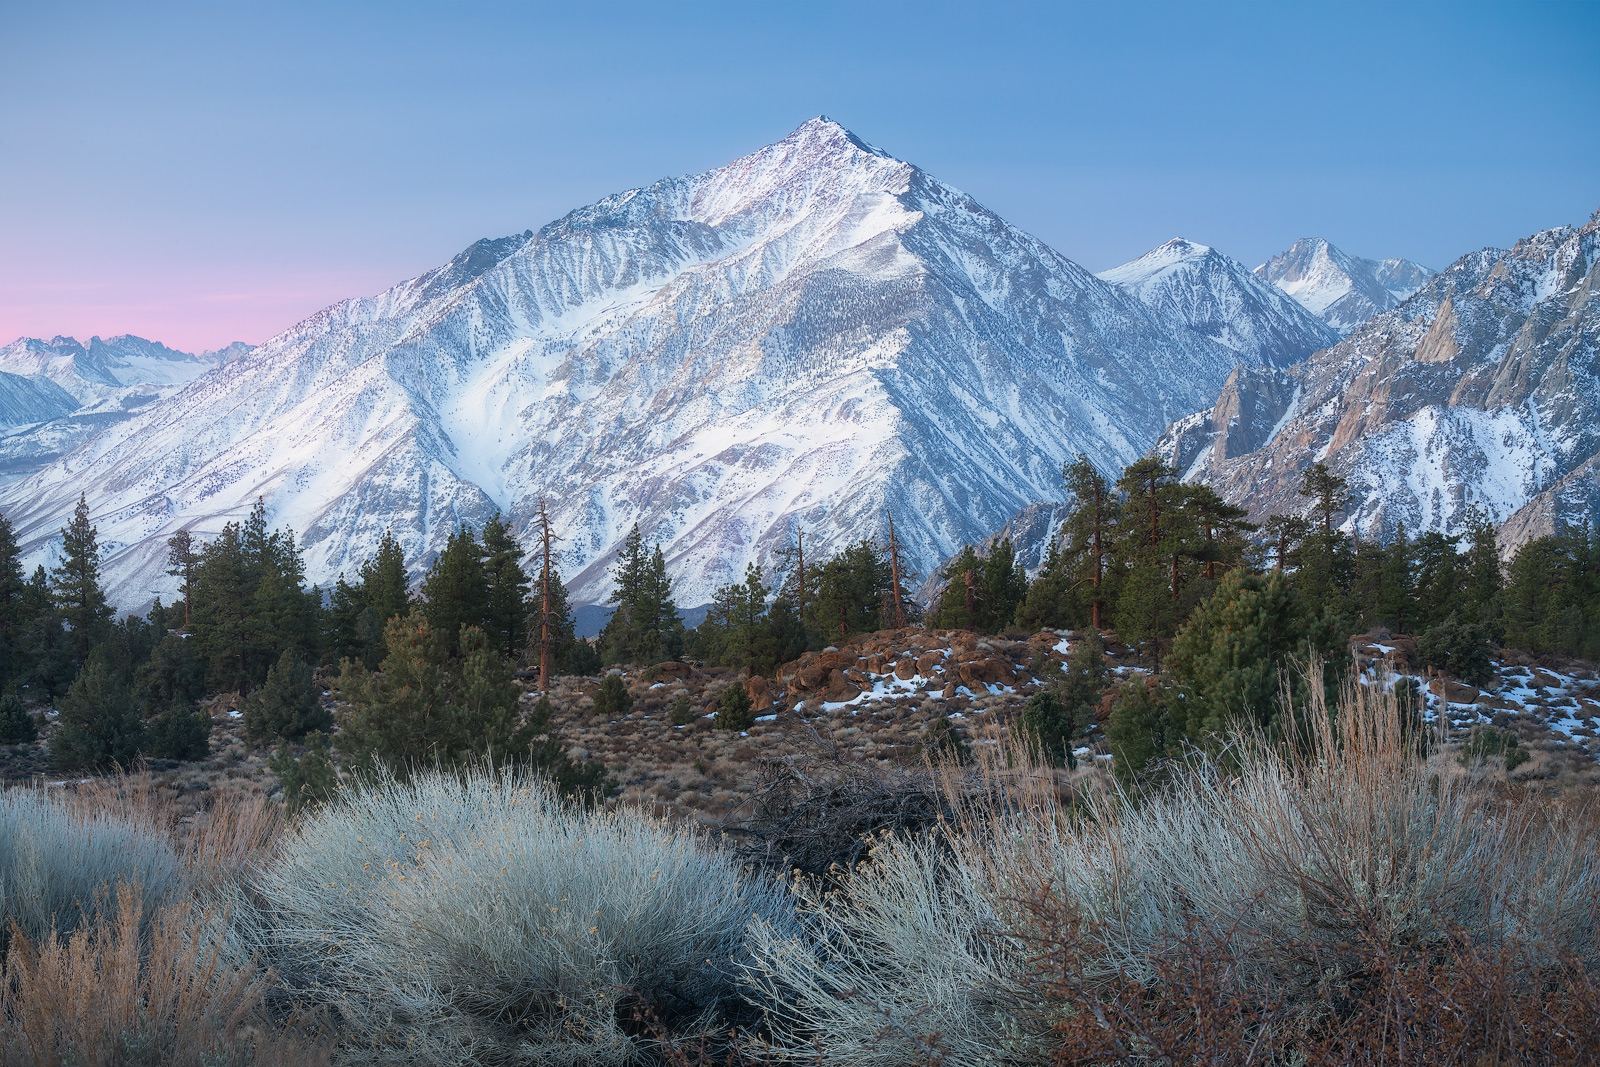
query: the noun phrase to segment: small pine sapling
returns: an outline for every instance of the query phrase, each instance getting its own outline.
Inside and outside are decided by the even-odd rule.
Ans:
[[[1021,721],[1029,740],[1052,765],[1076,769],[1076,759],[1072,750],[1072,738],[1077,728],[1072,708],[1066,706],[1054,692],[1045,690],[1032,695],[1023,711]]]
[[[971,747],[967,740],[962,736],[948,716],[941,716],[930,721],[926,728],[919,748],[962,763],[968,762],[971,758]]]
[[[669,711],[668,721],[672,726],[686,726],[692,723],[696,716],[687,691],[679,694]]]
[[[717,729],[740,731],[748,730],[754,723],[756,718],[751,700],[743,686],[736,683],[727,687],[723,692],[718,709],[715,714],[713,724]]]
[[[37,725],[33,716],[27,712],[18,698],[10,694],[0,697],[0,744],[15,744],[30,743],[37,738]]]
[[[602,681],[594,698],[595,714],[605,718],[617,718],[626,714],[632,705],[632,700],[620,675],[608,674]]]
[[[339,786],[338,775],[329,754],[329,736],[317,730],[304,736],[305,745],[303,753],[297,757],[286,740],[280,740],[277,748],[269,760],[269,769],[279,777],[290,815],[321,806],[337,793]]]

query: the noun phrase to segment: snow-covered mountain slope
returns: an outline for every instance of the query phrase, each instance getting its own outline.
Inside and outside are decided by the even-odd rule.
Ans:
[[[133,608],[171,583],[161,572],[165,538],[182,527],[208,537],[264,496],[272,521],[300,531],[314,582],[352,571],[391,525],[414,565],[423,566],[458,522],[481,523],[499,509],[527,544],[538,499],[548,497],[576,603],[605,599],[612,551],[634,522],[665,550],[681,604],[697,604],[806,530],[808,549],[820,553],[879,530],[890,507],[911,564],[926,572],[965,541],[981,538],[1029,501],[1058,493],[1061,462],[1081,450],[1114,467],[1143,453],[1172,418],[1208,403],[1238,360],[1236,351],[1188,331],[1178,336],[1144,304],[1006,223],[969,197],[818,118],[777,143],[715,170],[616,194],[534,232],[476,244],[443,267],[375,296],[338,303],[111,428],[0,496],[32,557],[48,554],[80,491],[87,491],[108,552],[105,570],[116,601]]]
[[[1244,364],[1286,367],[1339,340],[1339,333],[1270,284],[1250,272],[1243,265],[1209,247],[1179,238],[1166,242],[1137,259],[1099,274],[1101,279],[1123,287],[1172,323],[1175,331],[1188,329],[1233,351]]]
[[[1420,289],[1434,273],[1410,261],[1396,257],[1377,261],[1350,256],[1321,238],[1303,238],[1255,269],[1255,274],[1280,289],[1343,336],[1369,317],[1397,306]]]
[[[0,371],[0,428],[45,422],[62,416],[78,407],[77,400],[48,379],[36,379]]]
[[[1409,531],[1461,529],[1474,505],[1502,527],[1502,548],[1508,550],[1563,523],[1594,522],[1600,515],[1600,242],[1600,213],[1581,229],[1558,227],[1522,240],[1510,252],[1488,249],[1462,257],[1399,307],[1364,322],[1344,341],[1286,372],[1245,372],[1231,380],[1211,410],[1173,424],[1156,449],[1257,516],[1308,508],[1296,491],[1302,469],[1320,460],[1349,480],[1354,497],[1344,525],[1366,536],[1389,537],[1401,521]]]
[[[28,387],[11,389],[16,403],[0,405],[0,482],[16,479],[33,472],[144,406],[170,395],[212,369],[248,352],[251,346],[236,343],[223,350],[193,355],[128,334],[104,340],[96,336],[85,346],[71,337],[21,338],[0,349],[0,376],[21,378]]]
[[[163,390],[191,382],[224,361],[213,354],[198,356],[130,335],[120,335],[104,340],[96,335],[86,347],[70,337],[58,336],[48,341],[24,337],[0,349],[0,371],[53,382],[76,399],[81,406],[112,400],[121,403],[134,392],[155,399]]]

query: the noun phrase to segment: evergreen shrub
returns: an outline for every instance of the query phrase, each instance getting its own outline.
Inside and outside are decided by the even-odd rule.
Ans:
[[[609,674],[602,680],[594,698],[594,709],[597,716],[609,719],[625,715],[632,705],[632,700],[620,675]]]
[[[755,723],[756,715],[750,698],[742,685],[736,681],[723,691],[718,708],[713,719],[713,724],[718,730],[746,731]]]
[[[263,686],[251,695],[244,710],[244,724],[247,737],[256,745],[276,739],[300,742],[310,732],[332,730],[333,716],[321,703],[311,668],[294,649],[282,653],[277,663],[269,669]]]
[[[180,703],[172,703],[145,723],[142,754],[156,758],[184,761],[200,760],[208,755],[212,724],[210,716],[202,709]]]
[[[106,665],[102,656],[93,656],[60,703],[58,724],[50,740],[51,756],[57,765],[67,770],[100,770],[115,765],[127,765],[139,754],[144,742],[144,725],[128,686]]]
[[[27,712],[20,701],[13,694],[0,695],[0,744],[11,744],[30,743],[37,738],[37,725],[33,716]]]

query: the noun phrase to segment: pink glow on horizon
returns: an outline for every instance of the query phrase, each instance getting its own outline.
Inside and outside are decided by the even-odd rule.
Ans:
[[[204,278],[149,275],[67,282],[25,277],[15,267],[0,272],[0,346],[22,337],[72,336],[85,343],[93,336],[136,335],[182,351],[197,352],[221,348],[238,340],[257,345],[337,301],[381,291],[404,277],[397,271],[365,271],[301,275],[297,277],[247,278],[242,271]]]

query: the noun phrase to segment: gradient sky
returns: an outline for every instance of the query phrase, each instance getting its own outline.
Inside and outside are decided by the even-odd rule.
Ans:
[[[192,350],[266,338],[336,299],[374,292],[441,263],[474,239],[531,229],[610,192],[726,163],[821,113],[956,186],[1095,271],[1117,264],[1176,234],[1213,245],[1252,266],[1302,235],[1322,235],[1356,255],[1410,257],[1437,269],[1466,251],[1587,218],[1600,204],[1600,4],[977,4],[369,3],[90,3],[0,1],[0,344],[20,335],[136,333]]]

